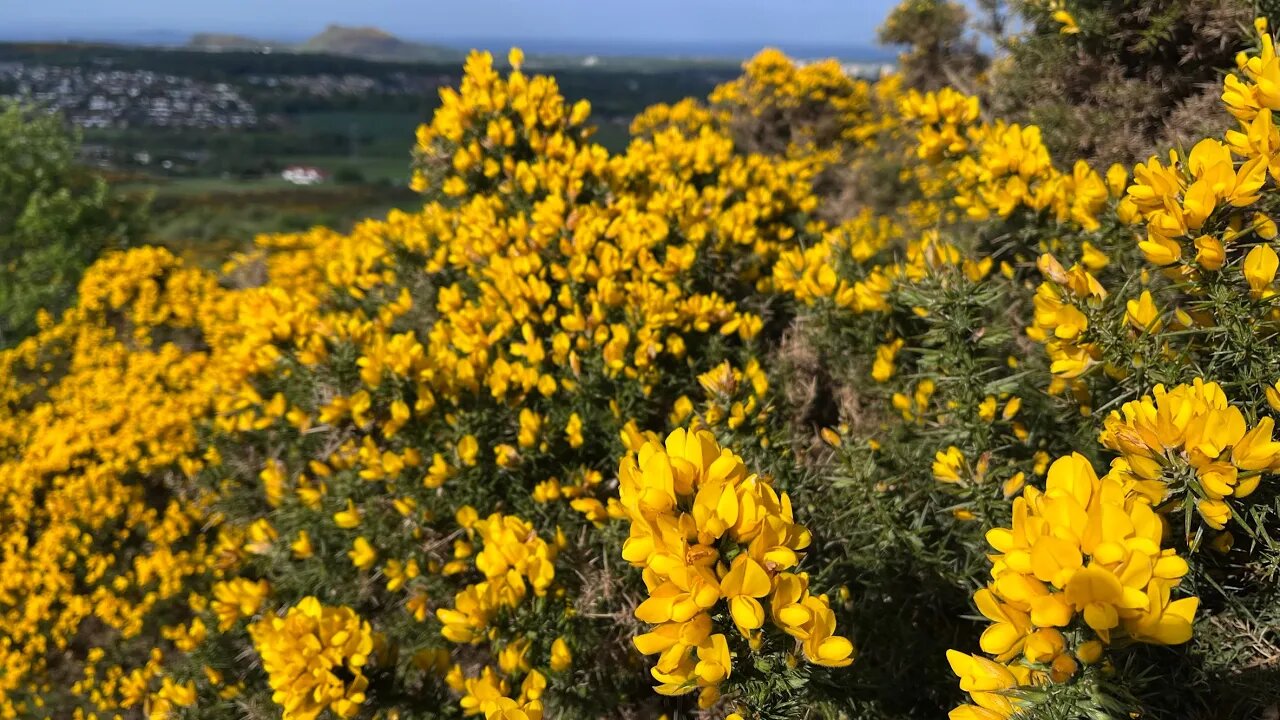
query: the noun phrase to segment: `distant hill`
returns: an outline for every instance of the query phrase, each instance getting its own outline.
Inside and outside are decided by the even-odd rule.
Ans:
[[[194,35],[186,45],[191,49],[206,51],[269,51],[326,54],[378,61],[423,62],[458,62],[465,56],[464,52],[450,47],[407,41],[375,27],[349,27],[334,24],[329,26],[321,33],[301,43],[278,42],[233,34],[201,33]]]
[[[299,46],[299,51],[356,57],[374,60],[425,61],[453,61],[463,58],[465,54],[456,49],[443,46],[406,41],[378,28],[370,27],[349,27],[338,25],[330,25],[322,32]]]

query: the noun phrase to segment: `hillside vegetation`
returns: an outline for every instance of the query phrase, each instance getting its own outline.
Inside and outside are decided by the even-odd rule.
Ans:
[[[214,273],[152,246],[105,254],[84,273],[77,300],[0,359],[0,717],[207,719],[875,718],[1260,718],[1280,710],[1280,342],[1280,229],[1280,62],[1266,18],[1258,18],[1213,92],[1223,132],[1123,165],[1052,153],[1071,137],[993,115],[981,61],[950,84],[913,85],[907,72],[870,83],[850,79],[835,61],[801,64],[766,49],[707,97],[653,106],[634,119],[624,152],[594,143],[590,103],[567,101],[553,77],[525,74],[518,49],[503,70],[477,52],[416,137],[412,185],[423,205],[336,230],[266,234]],[[1028,3],[1023,44],[1105,54],[1116,0]],[[944,69],[963,47],[920,41],[905,56]],[[1152,145],[1163,141],[1158,123],[1133,131]],[[911,13],[951,4],[907,0]]]

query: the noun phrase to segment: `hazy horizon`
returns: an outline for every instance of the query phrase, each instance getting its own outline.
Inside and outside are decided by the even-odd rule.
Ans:
[[[550,55],[656,56],[678,57],[733,58],[747,56],[766,46],[777,47],[793,55],[801,57],[833,56],[866,61],[891,60],[897,55],[894,49],[873,44],[829,42],[819,43],[759,39],[705,40],[626,39],[620,40],[568,37],[546,37],[542,38],[487,36],[465,37],[423,37],[396,34],[400,39],[463,50],[472,48],[503,52],[516,45],[531,54]],[[0,42],[95,42],[166,46],[183,46],[198,32],[220,33],[225,31],[142,30],[82,32],[34,29],[23,31],[11,31],[0,31]],[[274,35],[227,32],[258,39],[292,43],[306,40],[312,35]]]
[[[555,52],[537,49],[536,45],[607,49],[612,46],[653,47],[765,45],[875,51],[875,30],[895,0],[878,0],[850,3],[845,0],[814,0],[786,4],[775,0],[654,0],[641,4],[605,4],[584,0],[557,0],[553,3],[532,4],[511,0],[477,0],[449,5],[448,9],[407,8],[395,0],[372,0],[355,5],[339,0],[277,0],[268,4],[247,0],[228,0],[214,5],[171,3],[160,0],[122,0],[107,6],[76,0],[46,0],[9,9],[0,40],[63,40],[67,39],[172,42],[198,32],[238,34],[287,42],[311,37],[330,24],[379,27],[407,40],[453,45],[517,41],[533,52]]]

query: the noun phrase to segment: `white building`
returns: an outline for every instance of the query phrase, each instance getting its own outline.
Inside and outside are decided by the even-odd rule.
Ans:
[[[293,184],[300,185],[316,185],[324,182],[328,176],[325,172],[316,167],[296,165],[286,168],[281,174],[282,179]]]

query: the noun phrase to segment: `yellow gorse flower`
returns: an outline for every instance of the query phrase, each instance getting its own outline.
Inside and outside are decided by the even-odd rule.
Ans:
[[[1114,472],[1099,478],[1085,457],[1075,454],[1057,459],[1050,467],[1044,492],[1029,486],[1014,500],[1012,526],[990,530],[986,538],[995,551],[990,583],[973,596],[979,611],[990,622],[979,644],[995,660],[949,652],[952,667],[977,706],[1003,718],[1012,716],[1018,705],[995,691],[1048,682],[1064,682],[1077,672],[1078,661],[1092,664],[1098,658],[1098,641],[1107,646],[1123,636],[1141,642],[1180,644],[1190,639],[1198,598],[1172,599],[1172,594],[1188,570],[1187,562],[1161,544],[1166,530],[1150,499]],[[1079,627],[1086,639],[1073,647],[1065,631]],[[963,712],[981,718],[979,710],[969,709]]]
[[[362,620],[349,608],[325,607],[315,597],[306,597],[280,617],[266,618],[250,626],[249,632],[274,692],[273,699],[282,707],[285,720],[311,720],[327,709],[339,718],[355,717],[364,701],[368,682],[364,669],[374,651],[375,640],[368,623]]]
[[[710,611],[723,600],[736,629],[745,639],[757,638],[770,617],[775,626],[800,641],[807,659],[817,664],[841,666],[852,662],[853,645],[835,632],[835,621],[825,597],[809,594],[807,575],[791,572],[810,541],[809,531],[794,522],[788,497],[775,491],[766,480],[748,472],[740,457],[718,445],[710,432],[695,428],[674,430],[663,445],[649,439],[636,454],[623,458],[619,471],[620,499],[631,523],[629,536],[623,547],[623,559],[642,569],[649,597],[635,609],[636,617],[657,627],[634,640],[641,653],[659,655],[652,672],[660,694],[682,694],[700,690],[699,705],[708,706],[719,697],[718,687],[733,671],[726,635],[714,632]]]
[[[940,482],[949,483],[956,483],[961,482],[965,459],[961,450],[953,445],[943,450],[937,452],[932,467],[934,478]]]
[[[483,639],[493,616],[501,607],[517,607],[531,588],[536,596],[544,596],[555,577],[556,547],[538,537],[530,524],[517,517],[496,513],[483,520],[477,520],[466,527],[480,536],[484,547],[475,557],[475,567],[486,577],[485,581],[467,586],[455,596],[453,608],[439,608],[435,613],[444,627],[441,634],[454,643],[475,643]]]
[[[223,631],[227,630],[240,619],[254,617],[270,593],[270,588],[267,582],[262,580],[255,582],[242,578],[215,584],[212,590],[214,598],[210,605],[218,618],[218,628]]]
[[[1100,439],[1103,445],[1120,453],[1110,473],[1158,506],[1179,495],[1193,502],[1206,524],[1221,531],[1232,514],[1227,498],[1243,499],[1254,492],[1265,475],[1280,469],[1280,443],[1273,439],[1274,421],[1266,416],[1250,429],[1241,410],[1229,404],[1219,384],[1198,379],[1192,384],[1168,389],[1157,385],[1151,395],[1126,403],[1107,417]],[[1193,473],[1194,482],[1185,482],[1183,470]]]

